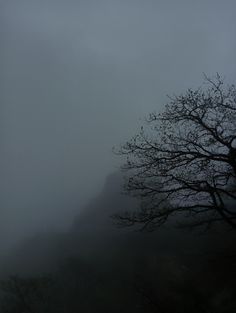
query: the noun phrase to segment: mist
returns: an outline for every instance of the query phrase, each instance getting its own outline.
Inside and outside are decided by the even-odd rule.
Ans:
[[[199,1],[193,4],[188,1],[92,1],[13,1],[1,1],[0,61],[1,65],[1,112],[0,116],[1,160],[0,164],[1,250],[5,251],[19,240],[33,233],[68,229],[75,217],[89,200],[101,192],[107,175],[119,168],[121,160],[112,153],[112,146],[118,146],[135,133],[142,123],[142,119],[150,112],[161,109],[166,102],[166,94],[179,93],[192,86],[199,86],[203,72],[209,74],[222,73],[228,81],[234,81],[235,77],[236,25],[234,12],[236,8],[235,1]]]
[[[235,83],[236,21],[235,17],[236,3],[232,0],[220,1],[200,0],[195,3],[185,0],[176,1],[132,0],[13,0],[7,1],[1,0],[0,5],[0,222],[0,312],[14,312],[20,308],[10,307],[17,298],[13,290],[13,299],[4,311],[1,301],[4,300],[1,279],[13,274],[36,278],[36,286],[43,287],[36,277],[39,273],[48,273],[56,282],[52,288],[43,290],[54,299],[52,307],[46,310],[28,296],[27,301],[36,307],[36,312],[131,312],[181,312],[202,312],[231,313],[235,307],[235,269],[231,256],[235,242],[235,235],[223,227],[215,228],[205,238],[202,234],[185,232],[174,229],[171,224],[147,234],[135,232],[136,228],[118,228],[111,220],[111,214],[140,206],[137,200],[123,194],[120,166],[124,163],[124,159],[113,152],[113,147],[120,147],[139,131],[149,113],[162,111],[169,100],[167,95],[183,94],[187,89],[201,86],[204,74],[211,76],[220,73],[226,83]],[[28,281],[13,279],[15,284],[27,289]],[[152,292],[159,294],[161,299],[152,296]],[[139,290],[148,291],[148,297]],[[233,201],[231,211],[235,210]]]

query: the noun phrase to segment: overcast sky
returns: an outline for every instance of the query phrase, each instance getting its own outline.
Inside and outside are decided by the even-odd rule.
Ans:
[[[140,126],[140,119],[153,110],[160,110],[167,100],[166,94],[179,93],[190,87],[198,87],[202,81],[202,72],[212,75],[219,71],[231,83],[235,83],[236,73],[235,61],[236,49],[236,1],[206,1],[106,0],[43,0],[1,1],[0,12],[0,107],[0,172],[0,221],[2,242],[13,241],[27,230],[46,230],[52,227],[61,227],[65,221],[69,223],[75,211],[79,209],[86,199],[96,194],[102,188],[106,175],[117,169],[118,161],[112,154],[112,147],[126,141]]]

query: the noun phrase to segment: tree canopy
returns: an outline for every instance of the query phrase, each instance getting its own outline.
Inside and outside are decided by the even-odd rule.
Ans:
[[[236,187],[235,181],[236,175],[236,90],[234,85],[226,86],[219,74],[212,79],[205,76],[204,85],[196,90],[189,89],[183,94],[171,97],[163,112],[159,113],[154,112],[149,115],[141,131],[119,149],[118,154],[127,156],[123,169],[127,171],[127,180],[124,188],[130,194],[141,199],[141,206],[139,210],[123,214],[115,217],[117,221],[123,225],[132,225],[139,222],[144,228],[152,229],[166,222],[169,218],[180,214],[187,218],[183,223],[191,226],[208,225],[217,222],[223,221],[236,228]]]

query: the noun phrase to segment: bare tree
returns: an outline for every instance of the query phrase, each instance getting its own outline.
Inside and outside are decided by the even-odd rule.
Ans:
[[[150,114],[140,132],[120,148],[118,154],[127,156],[127,160],[123,168],[128,172],[125,190],[130,194],[141,199],[141,207],[139,211],[127,212],[122,215],[115,216],[116,220],[123,225],[132,225],[139,222],[145,228],[152,229],[164,223],[171,217],[179,213],[187,217],[187,224],[193,226],[204,225],[210,225],[215,222],[224,221],[236,229],[236,210],[234,206],[236,198],[236,186],[235,182],[236,174],[236,90],[234,85],[226,86],[218,74],[212,79],[205,77],[206,85],[196,90],[189,89],[186,93],[179,96],[169,97],[170,101],[163,112]]]

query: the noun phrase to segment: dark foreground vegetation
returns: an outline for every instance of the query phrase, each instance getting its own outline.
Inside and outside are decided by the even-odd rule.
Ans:
[[[233,313],[236,309],[236,261],[235,234],[227,228],[221,226],[215,227],[208,231],[201,229],[192,232],[176,229],[171,225],[162,227],[155,232],[139,232],[129,228],[123,229],[115,228],[108,212],[116,212],[121,208],[135,208],[137,203],[132,199],[120,195],[120,174],[115,174],[109,177],[101,195],[92,201],[76,220],[71,230],[67,233],[38,235],[24,243],[12,257],[3,267],[1,287],[1,313],[7,312],[11,313],[20,312],[44,313],[51,312],[131,312],[202,313]]]

